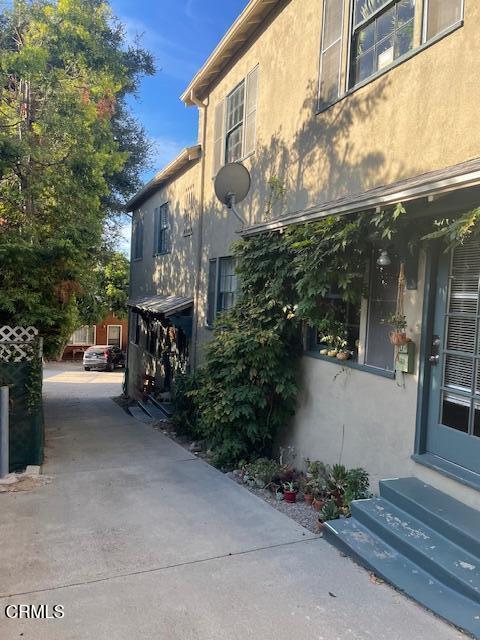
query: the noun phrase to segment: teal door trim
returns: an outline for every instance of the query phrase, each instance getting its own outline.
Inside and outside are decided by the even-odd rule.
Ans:
[[[419,354],[419,370],[416,424],[414,450],[414,455],[421,455],[426,453],[429,402],[430,398],[431,368],[429,358],[431,354],[436,301],[436,287],[440,249],[440,243],[431,243],[426,250],[426,260],[421,335]]]

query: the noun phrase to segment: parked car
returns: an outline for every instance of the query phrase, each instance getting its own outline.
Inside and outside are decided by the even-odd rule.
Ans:
[[[96,345],[88,348],[85,352],[83,358],[83,363],[85,371],[89,371],[92,369],[112,371],[117,367],[125,367],[125,355],[120,348],[110,345],[100,346]]]

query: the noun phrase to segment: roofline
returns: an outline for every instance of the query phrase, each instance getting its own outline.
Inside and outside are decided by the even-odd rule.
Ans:
[[[188,106],[193,106],[195,102],[193,96],[201,97],[202,93],[219,75],[228,62],[250,37],[274,7],[281,0],[251,0],[228,30],[207,60],[193,78],[180,98]]]
[[[198,144],[193,146],[184,148],[177,157],[165,167],[155,175],[155,177],[147,183],[129,200],[125,206],[126,212],[131,212],[141,204],[151,195],[179,173],[190,163],[199,159],[203,148]]]
[[[434,198],[455,190],[463,189],[480,185],[480,158],[476,158],[470,161],[446,169],[431,172],[382,187],[378,187],[358,195],[347,198],[343,198],[289,214],[277,219],[257,224],[244,229],[241,234],[245,238],[263,233],[275,231],[279,231],[288,226],[313,222],[332,215],[345,215],[369,211],[423,198]]]

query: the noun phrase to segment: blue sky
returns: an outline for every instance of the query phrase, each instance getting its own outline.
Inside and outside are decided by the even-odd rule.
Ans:
[[[230,25],[247,4],[247,0],[110,0],[114,13],[124,23],[129,39],[141,34],[143,46],[152,52],[156,60],[158,74],[143,81],[138,99],[131,102],[132,109],[155,143],[155,167],[145,172],[146,179],[175,157],[181,149],[197,142],[197,117],[196,108],[185,108],[178,98],[193,76],[207,58]]]

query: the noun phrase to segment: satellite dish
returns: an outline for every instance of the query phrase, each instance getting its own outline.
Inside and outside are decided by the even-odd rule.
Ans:
[[[241,163],[229,163],[222,167],[215,178],[215,192],[218,199],[230,208],[234,208],[236,203],[243,201],[247,196],[249,192],[251,184],[251,180],[249,172]]]

